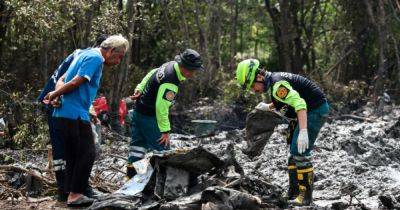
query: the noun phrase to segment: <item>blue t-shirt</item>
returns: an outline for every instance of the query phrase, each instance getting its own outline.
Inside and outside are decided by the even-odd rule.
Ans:
[[[99,50],[95,48],[86,49],[81,52],[78,57],[75,58],[70,65],[66,73],[65,82],[66,83],[73,79],[77,75],[88,79],[78,87],[66,94],[62,95],[61,100],[61,107],[54,109],[53,117],[60,117],[72,119],[76,120],[80,118],[82,120],[89,121],[89,108],[93,101],[96,95],[99,86],[102,73],[103,64],[104,60]]]
[[[82,50],[78,49],[76,50],[66,58],[63,61],[54,72],[53,74],[48,80],[45,85],[45,86],[38,97],[37,100],[42,103],[43,100],[46,95],[50,92],[55,90],[55,87],[58,80],[67,70],[74,59],[76,57],[82,52]],[[48,110],[49,111],[53,111],[52,106],[49,106],[45,105],[45,106]]]

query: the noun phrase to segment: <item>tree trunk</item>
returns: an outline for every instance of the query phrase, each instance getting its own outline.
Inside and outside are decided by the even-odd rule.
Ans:
[[[42,75],[42,78],[44,81],[47,80],[48,76],[49,66],[48,52],[49,48],[48,44],[48,40],[43,40],[42,43],[40,54],[41,59],[41,63],[40,67]]]
[[[271,18],[274,29],[274,38],[276,42],[277,46],[278,57],[279,63],[279,67],[282,71],[289,72],[293,72],[292,64],[292,60],[293,56],[292,51],[293,51],[292,38],[292,31],[291,31],[293,23],[290,17],[289,0],[280,0],[279,3],[280,10],[271,5],[270,1],[266,0],[265,3],[269,14]]]
[[[198,76],[199,79],[196,85],[198,91],[196,91],[201,93],[208,84],[208,77],[211,73],[210,64],[210,60],[208,50],[208,42],[205,30],[200,20],[200,5],[201,1],[199,0],[195,0],[195,8],[194,12],[196,25],[198,29],[199,36],[198,40],[199,46],[199,52],[202,56],[203,64],[206,70],[205,72]],[[194,96],[195,91],[192,91],[191,95],[188,97],[191,101]],[[206,20],[210,20],[209,19],[210,12],[208,12],[206,16]]]
[[[100,10],[100,7],[102,0],[98,0],[93,2],[92,3],[89,10],[86,13],[85,30],[84,28],[83,44],[86,48],[87,47],[89,46],[91,42],[90,40],[90,36],[92,29],[92,23],[94,15]]]
[[[396,37],[392,36],[392,39],[394,47],[396,61],[397,77],[397,81],[395,86],[397,90],[400,90],[400,58],[398,44],[398,40],[397,42]],[[400,97],[400,95],[399,91],[396,91],[395,99]]]
[[[162,10],[163,16],[166,23],[166,29],[168,34],[169,34],[171,41],[172,46],[176,46],[175,36],[174,35],[172,31],[171,23],[169,19],[168,12],[168,5],[167,0],[163,0],[161,1],[163,9]]]
[[[316,65],[316,52],[314,46],[314,33],[313,29],[317,29],[318,30],[314,25],[317,15],[317,11],[320,6],[320,1],[318,0],[316,0],[312,11],[311,22],[309,29],[309,36],[307,45],[308,49],[309,52],[310,50],[311,56],[311,67],[310,65],[311,70],[313,70],[317,68]],[[321,14],[321,19],[323,18],[323,14]]]
[[[185,37],[184,43],[184,47],[187,48],[190,46],[189,33],[187,22],[185,14],[186,14],[186,11],[184,5],[184,1],[182,0],[179,1],[180,5],[180,10],[181,14],[180,15],[182,18],[183,29],[184,39]]]
[[[384,4],[383,0],[378,0],[377,19],[374,16],[371,4],[368,0],[364,0],[367,9],[367,13],[374,27],[377,31],[378,35],[379,51],[379,57],[378,70],[376,73],[376,77],[374,91],[374,101],[378,104],[378,97],[381,96],[384,90],[384,86],[387,75],[386,68],[386,58],[385,54],[387,47],[387,36],[386,19],[385,21],[386,16],[385,11]]]
[[[298,5],[296,1],[292,1],[289,7],[290,16],[289,14],[290,19],[287,20],[288,25],[291,21],[293,23],[291,28],[290,33],[292,33],[293,40],[293,44],[291,43],[292,41],[290,37],[289,44],[289,48],[288,52],[290,52],[290,59],[291,67],[290,71],[297,74],[302,72],[303,63],[305,63],[309,68],[308,56],[307,58],[307,53],[303,47],[303,44],[301,38],[302,33],[302,29],[299,23],[298,16],[297,14],[299,11]],[[305,19],[304,8],[304,1],[302,0],[301,3],[301,9],[300,13],[301,15],[300,19],[302,20]],[[293,52],[290,51],[290,49],[293,49]],[[286,25],[285,23],[282,24]]]
[[[209,66],[208,64],[209,73],[206,78],[207,86],[204,88],[211,88],[213,84],[212,83],[216,75],[216,71],[220,68],[221,64],[220,52],[221,40],[221,22],[220,11],[222,10],[221,5],[218,0],[214,0],[209,3],[208,7],[210,14],[206,16],[209,16],[208,23],[208,43],[214,43],[208,47],[210,47],[209,52]]]
[[[268,12],[271,18],[274,30],[274,39],[275,39],[278,56],[279,64],[280,69],[284,69],[285,63],[283,56],[283,51],[281,43],[282,43],[281,39],[282,39],[280,27],[279,21],[280,23],[280,14],[278,10],[276,8],[272,7],[269,0],[265,0],[265,5]]]
[[[281,32],[281,38],[280,42],[282,53],[281,57],[283,61],[283,71],[288,72],[292,72],[291,61],[291,52],[292,48],[290,43],[291,41],[291,23],[289,15],[290,15],[289,6],[289,1],[287,0],[281,0],[280,2],[280,6],[281,8],[279,28]]]
[[[110,92],[109,100],[108,100],[110,108],[109,112],[111,123],[112,128],[117,132],[121,132],[121,126],[119,120],[119,105],[125,91],[128,74],[130,69],[130,65],[132,58],[132,54],[133,50],[131,46],[132,41],[135,28],[135,4],[134,0],[127,0],[126,4],[127,22],[127,27],[125,32],[125,36],[130,42],[130,49],[126,53],[124,60],[121,62],[120,66],[115,69],[116,73],[112,75],[113,79],[112,89]]]
[[[230,64],[230,69],[234,69],[235,63],[235,58],[234,58],[237,52],[237,47],[236,43],[237,37],[237,26],[239,11],[239,4],[237,0],[232,0],[230,1],[231,11],[231,21],[230,40],[230,59],[231,57]]]
[[[140,19],[141,13],[140,6],[137,4],[136,3],[135,10],[135,15],[134,30],[134,34],[132,44],[132,50],[131,54],[132,64],[139,64],[141,56],[141,37],[142,33],[141,28],[143,28],[138,26],[141,26],[143,24],[141,18]]]
[[[200,4],[199,0],[196,0],[195,3],[195,9],[194,11],[195,15],[195,19],[199,34],[199,42],[200,52],[202,56],[204,62],[208,60],[208,55],[207,51],[208,47],[207,46],[207,42],[203,26],[202,25],[200,19],[200,8],[199,4]]]
[[[3,50],[4,52],[3,44],[5,40],[6,36],[7,29],[9,18],[10,13],[9,8],[6,7],[5,2],[6,1],[0,1],[0,66],[4,66],[2,64],[3,61],[4,63],[3,56]]]

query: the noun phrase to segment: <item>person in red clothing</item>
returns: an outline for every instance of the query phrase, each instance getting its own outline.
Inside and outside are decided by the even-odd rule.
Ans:
[[[107,100],[105,96],[100,96],[100,97],[94,100],[93,105],[95,111],[98,118],[102,121],[103,125],[105,125],[107,126],[109,122],[108,119],[109,107],[107,103]],[[119,116],[119,121],[121,125],[124,125],[125,123],[125,118],[128,113],[125,101],[123,100],[121,100],[119,104],[119,112],[118,110]]]

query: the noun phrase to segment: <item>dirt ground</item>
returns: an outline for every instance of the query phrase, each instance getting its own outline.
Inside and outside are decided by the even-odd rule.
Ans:
[[[65,203],[61,203],[56,201],[51,198],[46,199],[42,201],[35,202],[23,200],[19,201],[14,201],[14,202],[6,200],[0,200],[0,209],[5,210],[17,210],[22,209],[20,210],[31,209],[50,209],[59,210],[72,209],[67,207]]]

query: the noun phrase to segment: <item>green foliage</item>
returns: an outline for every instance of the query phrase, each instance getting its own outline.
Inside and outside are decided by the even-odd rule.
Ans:
[[[22,148],[45,149],[47,144],[50,142],[48,129],[47,120],[43,115],[38,115],[37,110],[38,106],[24,106],[23,110],[22,108],[24,118],[21,123],[17,127],[17,131],[13,138],[13,140],[18,148]]]
[[[8,74],[0,71],[0,117],[4,118],[7,125],[5,140],[6,144],[1,146],[9,145],[13,148],[22,148],[26,147],[36,149],[43,149],[49,141],[49,136],[48,131],[47,120],[44,114],[39,111],[41,105],[34,102],[32,102],[36,96],[34,91],[27,85],[25,87],[26,91],[17,91],[12,88],[14,78]]]
[[[85,48],[93,45],[95,38],[100,34],[122,34],[130,38],[132,54],[127,65],[129,70],[124,80],[123,96],[128,96],[148,71],[170,60],[183,49],[188,47],[198,50],[202,55],[207,71],[185,82],[180,90],[179,97],[180,104],[186,105],[203,97],[213,98],[229,104],[238,104],[248,109],[264,98],[250,93],[245,93],[235,84],[234,75],[236,64],[242,59],[256,57],[261,61],[261,66],[270,71],[280,71],[284,70],[282,50],[283,41],[301,43],[301,49],[294,55],[295,46],[290,46],[288,54],[293,57],[315,61],[315,66],[307,64],[300,66],[306,75],[324,85],[333,101],[352,100],[344,94],[343,86],[356,79],[365,82],[367,86],[372,86],[379,66],[379,34],[368,16],[365,2],[369,2],[376,17],[378,1],[318,0],[301,1],[255,0],[238,1],[226,0],[191,1],[173,0],[161,0],[153,1],[135,0],[132,9],[127,6],[132,0],[117,1],[95,0],[91,1],[39,0],[24,1],[18,0],[0,0],[0,80],[0,108],[3,114],[18,106],[16,115],[27,115],[23,117],[17,117],[18,131],[14,136],[20,145],[31,145],[30,140],[35,139],[39,142],[36,146],[41,147],[46,140],[44,120],[36,114],[34,107],[24,102],[33,101],[39,90],[60,62],[76,48]],[[383,1],[385,5],[388,43],[384,53],[386,57],[385,66],[387,73],[386,88],[397,93],[400,76],[397,58],[400,33],[400,13],[392,1]],[[114,76],[120,72],[118,67],[104,71],[100,93],[108,93],[115,85]],[[285,1],[289,3],[288,12],[288,23],[282,20]],[[274,20],[265,5],[268,1],[278,18]],[[285,34],[279,29],[283,26],[290,26]],[[133,11],[133,18],[129,20],[128,11]],[[128,28],[128,22],[133,23],[133,28]],[[282,36],[286,39],[278,41]]]

